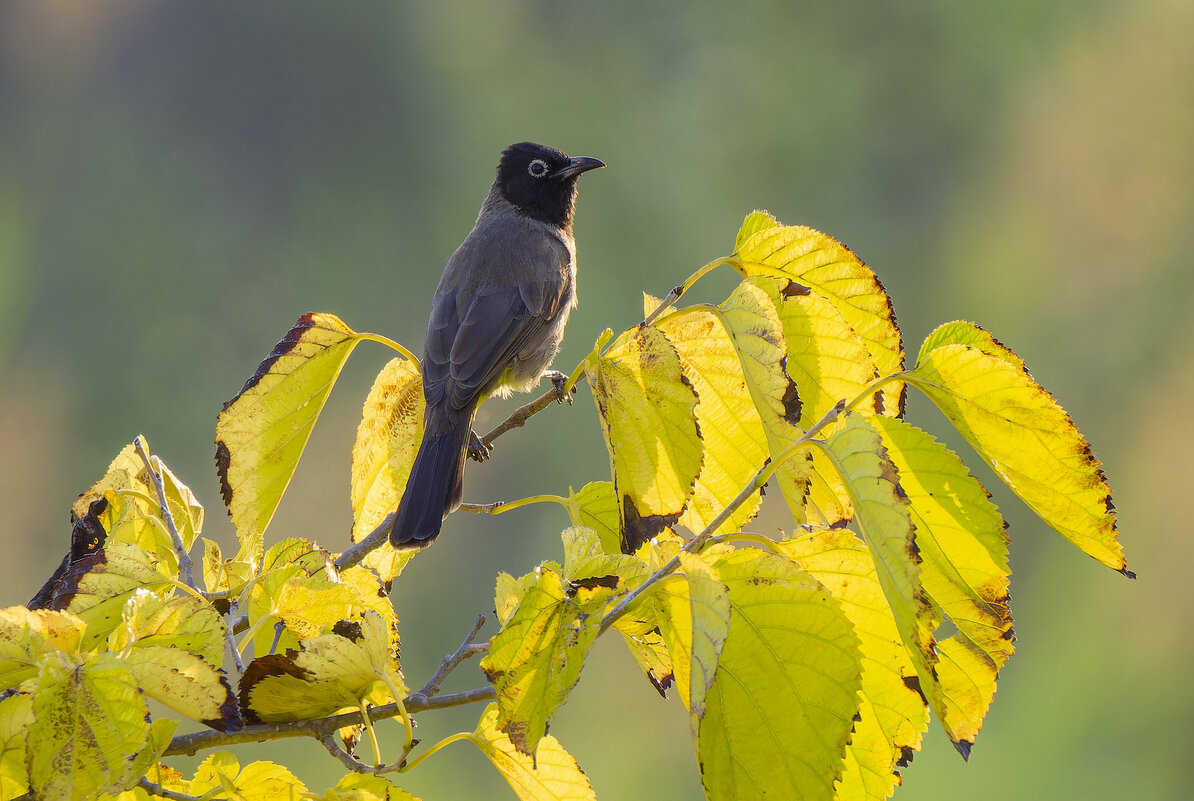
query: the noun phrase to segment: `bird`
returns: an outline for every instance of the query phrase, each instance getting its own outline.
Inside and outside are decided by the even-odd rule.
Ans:
[[[464,462],[473,437],[472,428],[479,405],[490,396],[530,391],[538,382],[558,351],[570,312],[576,305],[576,253],[573,225],[578,179],[587,171],[607,166],[593,157],[571,157],[556,149],[528,141],[511,145],[501,153],[494,180],[471,231],[448,260],[432,299],[422,364],[424,407],[424,432],[390,532],[390,545],[400,550],[418,550],[432,543],[439,533],[443,519],[461,505]]]

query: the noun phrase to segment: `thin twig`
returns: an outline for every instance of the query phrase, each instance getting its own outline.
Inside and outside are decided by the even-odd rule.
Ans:
[[[185,584],[193,590],[199,592],[194,582],[192,561],[175,524],[172,514],[169,509],[162,478],[154,468],[149,454],[147,444],[143,436],[139,435],[134,440],[135,447],[142,460],[155,488],[162,518],[171,536]]]
[[[550,406],[554,402],[563,402],[559,391],[554,387],[531,402],[519,407],[505,420],[481,438],[483,445],[488,448],[499,437],[511,429],[524,426],[529,419]]]
[[[475,654],[483,652],[488,649],[488,644],[474,645],[473,641],[485,623],[486,618],[482,613],[477,619],[472,629],[462,642],[455,652],[445,657],[439,667],[423,687],[415,693],[407,697],[406,704],[409,711],[413,699],[428,699],[437,694],[442,683],[451,671],[466,659]]]
[[[377,772],[377,767],[368,765],[360,761],[336,744],[334,733],[328,733],[318,738],[319,741],[331,755],[335,757],[351,771],[364,774],[372,774]]]
[[[394,522],[396,512],[391,512],[371,533],[351,546],[341,553],[334,563],[337,569],[345,570],[359,563],[369,553],[387,541]]]
[[[318,738],[337,729],[362,723],[361,712],[355,711],[312,720],[250,725],[230,733],[208,730],[176,736],[163,755],[193,754],[202,749],[245,743],[299,737]],[[423,699],[406,700],[405,704],[409,713],[460,706],[493,699],[497,696],[492,685],[467,691]],[[369,708],[369,718],[374,721],[400,716],[400,710],[397,702]]]
[[[199,801],[199,797],[186,794],[171,790],[149,781],[147,778],[142,778],[137,785],[150,794],[158,796],[175,801]]]
[[[229,601],[229,613],[228,611],[229,624],[226,628],[226,650],[230,652],[237,670],[237,679],[244,674],[244,665],[236,645],[234,634],[236,616],[239,600],[234,598]],[[249,625],[245,616],[245,626]]]

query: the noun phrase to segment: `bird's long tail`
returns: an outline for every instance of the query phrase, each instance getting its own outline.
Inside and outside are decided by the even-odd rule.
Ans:
[[[392,546],[405,549],[425,547],[438,535],[443,519],[460,505],[462,496],[462,477],[472,421],[471,417],[458,421],[449,421],[442,425],[432,425],[429,419],[389,537]]]

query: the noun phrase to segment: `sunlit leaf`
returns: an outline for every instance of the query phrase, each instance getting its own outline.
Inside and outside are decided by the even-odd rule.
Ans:
[[[493,764],[506,780],[521,801],[595,801],[596,796],[587,778],[574,759],[552,735],[545,735],[540,740],[534,757],[525,755],[498,726],[500,718],[497,704],[490,704],[483,713],[476,730],[470,739]]]
[[[769,457],[763,424],[751,398],[735,344],[716,311],[707,307],[693,307],[661,318],[657,325],[667,336],[679,355],[684,376],[692,385],[698,397],[695,413],[704,452],[701,467],[692,490],[693,496],[679,522],[694,532],[701,532],[739,493]],[[756,494],[726,520],[718,532],[737,531],[756,515],[762,498]]]
[[[144,589],[154,592],[170,591],[173,585],[162,572],[160,558],[136,545],[117,542],[93,553],[74,563],[58,585],[51,603],[52,608],[73,613],[86,622],[87,626],[81,647],[90,648],[105,640],[116,625],[120,622],[125,602],[137,590]]]
[[[621,516],[615,491],[611,481],[595,481],[587,484],[571,496],[573,525],[587,526],[598,532],[604,551],[611,553],[621,553]]]
[[[1129,574],[1116,531],[1116,521],[1106,478],[1087,441],[1055,399],[1030,376],[1020,360],[975,326],[952,322],[945,331],[929,336],[934,348],[922,352],[914,369],[908,373],[908,381],[926,394],[1009,487],[1049,525],[1089,555],[1111,568]]]
[[[900,484],[908,497],[921,559],[921,577],[926,591],[958,630],[936,645],[941,658],[937,668],[944,696],[944,708],[937,711],[950,738],[965,754],[973,743],[995,690],[995,679],[1014,649],[1009,605],[1006,525],[984,489],[953,453],[921,430],[897,420],[876,418],[870,422],[880,431],[887,452],[900,473]]]
[[[245,560],[256,560],[262,548],[263,534],[275,512],[309,438],[313,426],[347,358],[365,336],[357,333],[335,315],[314,313],[302,315],[231,401],[226,403],[217,420],[216,458],[223,496],[239,535]]]
[[[776,543],[776,548],[796,561],[828,589],[852,623],[861,644],[863,669],[858,720],[846,752],[842,775],[836,794],[837,801],[868,801],[886,798],[901,781],[897,768],[906,764],[919,747],[928,723],[927,702],[916,688],[920,683],[882,590],[870,552],[850,530],[822,529]]]
[[[128,758],[145,748],[150,730],[146,704],[128,667],[111,654],[101,654],[84,661],[76,661],[63,655],[43,661],[33,701],[34,722],[28,727],[27,766],[31,786],[38,797],[61,799],[89,799],[102,792],[119,792],[136,783],[140,776]]]
[[[310,796],[315,801],[421,801],[417,797],[397,787],[382,776],[350,773],[340,780],[334,788],[327,790],[321,797]]]
[[[730,263],[746,277],[768,276],[795,280],[831,302],[851,329],[862,339],[881,377],[896,373],[902,369],[904,357],[900,333],[889,297],[873,271],[850,250],[830,236],[803,226],[772,225],[768,227],[756,217],[757,212],[746,219]],[[896,417],[902,412],[903,390],[899,384],[887,384],[876,410]],[[751,235],[743,237],[743,232],[754,230]]]
[[[45,610],[31,611],[21,605],[0,609],[0,690],[11,688],[36,675],[42,656],[53,649],[71,653],[79,647],[84,632],[85,624],[80,618],[68,613]]]
[[[201,565],[205,588],[209,592],[223,591],[233,595],[238,593],[252,576],[254,569],[250,562],[224,558],[220,546],[215,542],[204,537],[202,541],[204,549]]]
[[[195,654],[175,648],[158,646],[144,646],[132,651],[125,659],[141,690],[148,696],[189,718],[221,731],[234,731],[242,727],[241,720],[231,688],[222,671]]]
[[[26,745],[29,725],[33,722],[33,699],[31,695],[23,694],[14,694],[0,699],[0,798],[13,800],[28,790],[28,776],[26,768]]]
[[[115,651],[136,648],[158,646],[177,648],[193,653],[217,668],[221,667],[224,655],[226,626],[223,619],[209,603],[188,594],[166,599],[145,590],[138,590],[130,597],[122,611],[122,624],[114,629],[109,639],[109,649]]]
[[[197,768],[194,777],[190,782],[189,792],[194,795],[201,795],[213,790],[223,791],[218,797],[230,797],[240,801],[281,801],[296,798],[307,789],[287,768],[271,762],[260,761],[251,763],[242,769],[235,757],[226,752],[216,752],[203,761]]]
[[[537,571],[537,582],[526,591],[508,622],[490,641],[490,650],[479,664],[496,690],[500,712],[499,725],[522,754],[533,755],[550,719],[579,679],[584,659],[596,636],[599,618],[585,614],[577,603],[567,597],[561,575],[542,566]]]
[[[692,714],[695,736],[698,723],[705,713],[705,698],[713,682],[719,659],[728,631],[731,614],[728,592],[715,570],[700,557],[686,552],[680,552],[681,570],[663,580],[653,592],[655,602],[660,611],[658,622],[674,668],[674,677],[682,701]]]
[[[401,498],[422,436],[424,397],[419,365],[400,356],[388,363],[377,376],[365,402],[352,453],[351,502],[354,518],[352,541],[356,542],[368,535],[396,508]],[[376,568],[384,580],[390,581],[398,574],[416,551],[398,551],[388,548],[376,548],[365,559],[365,564]]]
[[[601,613],[605,603],[614,595],[619,595],[636,588],[647,578],[648,572],[646,564],[635,556],[606,552],[596,531],[585,526],[576,526],[565,530],[562,534],[565,556],[562,574],[567,586],[565,591],[586,613]]]
[[[839,470],[851,495],[856,512],[855,520],[877,566],[878,578],[904,644],[908,650],[928,699],[935,709],[940,709],[941,699],[935,691],[936,680],[933,632],[936,626],[931,605],[920,579],[919,559],[907,497],[899,484],[897,470],[883,449],[878,431],[860,414],[845,413],[833,435],[825,441],[824,448]]]
[[[742,549],[722,557],[714,566],[728,590],[732,611],[728,633],[698,727],[698,758],[707,798],[711,801],[749,801],[753,799],[833,799],[834,782],[841,775],[844,746],[848,743],[857,707],[861,673],[859,642],[839,603],[818,583],[788,559],[755,549]]]
[[[610,457],[614,483],[622,514],[622,552],[633,552],[640,544],[677,521],[684,510],[701,465],[701,447],[694,413],[697,397],[690,384],[684,380],[677,352],[660,330],[647,326],[628,330],[597,362],[592,386]]]

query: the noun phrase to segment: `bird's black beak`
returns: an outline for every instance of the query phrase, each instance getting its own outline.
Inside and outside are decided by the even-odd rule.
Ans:
[[[566,179],[575,176],[592,169],[601,168],[607,166],[604,162],[598,159],[590,157],[574,157],[569,159],[569,164],[557,173],[558,177]]]

